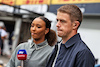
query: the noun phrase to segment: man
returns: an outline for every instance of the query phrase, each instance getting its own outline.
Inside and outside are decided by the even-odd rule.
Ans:
[[[82,14],[79,8],[75,5],[63,5],[65,6],[61,6],[57,11],[57,22],[56,27],[57,25],[57,30],[58,36],[62,38],[62,41],[58,44],[56,45],[54,50],[48,62],[46,67],[94,67],[95,63],[95,59],[92,53],[85,43],[81,40],[80,34],[78,33],[77,32],[78,29],[81,24],[82,20]],[[58,47],[60,46],[60,48],[56,48]],[[58,53],[57,51],[58,49]]]
[[[4,24],[1,20],[0,22],[0,54],[3,55],[3,42],[7,35],[6,31],[2,29],[5,25]]]

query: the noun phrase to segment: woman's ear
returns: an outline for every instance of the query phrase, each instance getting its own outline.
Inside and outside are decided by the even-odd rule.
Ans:
[[[78,29],[79,25],[80,25],[79,21],[74,21],[73,24],[73,29]]]
[[[49,28],[46,28],[45,32],[45,36],[49,31]]]

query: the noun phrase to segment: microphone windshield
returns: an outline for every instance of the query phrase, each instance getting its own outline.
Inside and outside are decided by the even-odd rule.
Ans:
[[[20,49],[17,54],[18,61],[19,60],[26,60],[27,58],[27,53],[25,49]]]

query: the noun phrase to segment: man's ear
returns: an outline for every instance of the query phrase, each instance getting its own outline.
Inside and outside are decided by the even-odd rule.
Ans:
[[[46,28],[45,32],[45,36],[49,31],[49,28]]]
[[[73,29],[78,29],[79,25],[80,25],[79,21],[74,21],[73,24]]]

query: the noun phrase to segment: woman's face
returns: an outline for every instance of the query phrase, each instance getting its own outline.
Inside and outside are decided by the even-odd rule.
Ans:
[[[50,30],[46,28],[46,24],[45,23],[42,19],[38,18],[36,18],[36,20],[35,18],[31,24],[31,28],[30,29],[32,38],[36,40],[40,40],[41,39],[45,40],[45,36],[49,31]]]

